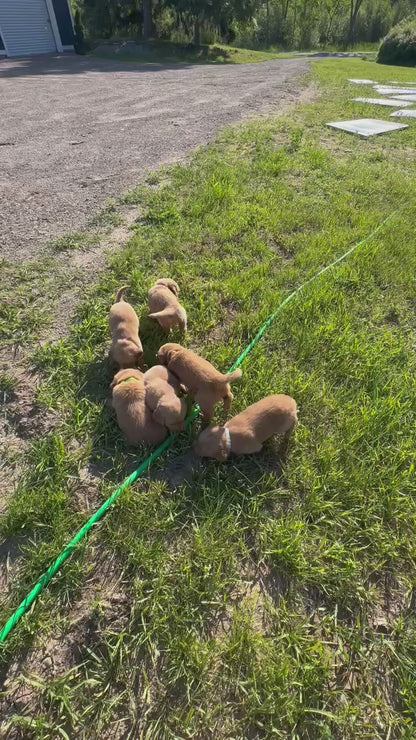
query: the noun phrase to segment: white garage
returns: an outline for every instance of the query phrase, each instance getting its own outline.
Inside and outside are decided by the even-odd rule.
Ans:
[[[20,56],[60,52],[69,47],[63,44],[57,18],[62,17],[62,10],[70,20],[72,25],[72,19],[69,8],[68,0],[0,0],[0,31],[2,51],[6,56]]]

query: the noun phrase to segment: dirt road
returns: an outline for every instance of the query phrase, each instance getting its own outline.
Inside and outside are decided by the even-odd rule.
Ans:
[[[299,75],[308,69],[308,61],[291,59],[248,65],[177,65],[170,67],[153,64],[138,64],[62,55],[0,61],[0,96],[1,102],[0,156],[0,254],[12,261],[34,256],[47,241],[69,231],[80,230],[108,197],[115,196],[142,180],[146,173],[159,165],[180,159],[198,145],[209,140],[221,125],[236,121],[271,104],[278,105],[295,100],[299,90]]]

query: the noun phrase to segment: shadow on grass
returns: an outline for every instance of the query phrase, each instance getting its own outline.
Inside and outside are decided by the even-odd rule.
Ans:
[[[252,456],[232,457],[224,464],[196,457],[190,448],[193,439],[199,430],[199,420],[194,426],[176,437],[167,453],[141,478],[142,486],[157,481],[166,483],[165,495],[170,496],[179,486],[180,512],[174,529],[162,535],[174,550],[184,529],[192,528],[196,520],[202,524],[211,521],[215,510],[217,516],[225,515],[232,510],[244,522],[245,538],[256,542],[255,522],[251,520],[253,504],[268,511],[271,504],[273,491],[284,485],[282,448],[275,440],[268,443],[262,453]],[[105,598],[105,607],[83,606],[77,619],[70,623],[58,643],[48,649],[58,650],[66,669],[89,659],[91,650],[99,650],[104,656],[108,648],[103,634],[111,627],[112,632],[126,631],[129,618],[128,600],[124,588],[111,597],[106,595],[104,584],[112,582],[117,563],[121,562],[119,552],[110,547],[109,553],[94,549],[94,563],[97,568],[97,558],[104,557],[107,566],[104,574],[99,571]],[[119,438],[109,408],[104,404],[94,432],[91,462],[97,474],[103,474],[108,484],[118,483],[139,464],[147,452],[130,448]],[[83,546],[73,554],[60,573],[47,587],[58,602],[60,614],[70,615],[79,600],[82,588],[88,587],[84,562],[88,537]],[[0,687],[13,676],[27,670],[27,660],[30,662],[37,632],[35,615],[20,625],[4,654],[0,674]],[[230,626],[230,614],[221,604],[208,602],[200,607],[200,628],[206,634],[228,633]],[[277,573],[265,573],[257,569],[253,576],[254,582],[276,602],[281,595],[290,592],[291,580]],[[104,363],[97,363],[84,387],[96,397],[101,392],[95,390],[94,379],[109,372]],[[246,592],[232,594],[232,603],[235,607],[245,598]],[[110,429],[104,445],[102,435],[103,429]],[[181,695],[181,685],[175,684],[174,693]],[[135,630],[135,623],[130,618],[129,630]],[[139,530],[136,536],[152,536]],[[13,645],[19,645],[18,651],[14,654]],[[137,562],[133,570],[137,578]],[[123,519],[122,507],[118,515]],[[89,391],[89,381],[94,389]],[[126,576],[131,567],[127,565]]]
[[[273,475],[277,481],[282,481],[283,469],[288,451],[288,442],[270,439],[259,454],[239,457],[233,456],[222,465],[213,460],[198,458],[192,450],[193,443],[202,429],[201,419],[197,418],[181,433],[173,436],[170,446],[160,458],[154,461],[148,471],[141,476],[142,479],[164,481],[172,490],[191,478],[195,470],[203,471],[203,477],[208,479],[219,466],[228,472],[237,469],[249,486],[255,484],[259,477],[268,474]],[[112,371],[107,363],[88,366],[86,382],[82,384],[81,395],[102,403],[91,434],[91,443],[88,466],[89,473],[95,477],[104,477],[107,483],[118,484],[134,471],[155,449],[147,446],[132,446],[127,443],[117,425],[115,414],[112,408],[109,387]],[[192,407],[192,399],[188,397],[188,415]]]
[[[190,64],[207,63],[222,64],[232,62],[232,51],[219,46],[199,45],[191,43],[183,44],[166,41],[158,41],[143,43],[136,43],[132,41],[126,42],[110,42],[99,45],[93,52],[91,56],[109,60],[155,62],[162,64],[169,64],[176,61]]]

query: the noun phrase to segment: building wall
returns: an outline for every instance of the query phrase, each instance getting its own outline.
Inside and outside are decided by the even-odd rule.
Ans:
[[[56,52],[57,47],[46,0],[0,0],[0,31],[6,51],[11,56],[20,56]]]

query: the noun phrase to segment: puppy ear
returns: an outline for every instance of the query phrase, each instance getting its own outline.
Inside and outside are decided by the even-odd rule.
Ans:
[[[115,377],[114,377],[110,385],[110,389],[112,389],[117,385],[117,381]]]
[[[164,281],[164,285],[176,296],[178,296],[179,292],[179,287],[175,281],[169,278]]]
[[[169,353],[165,350],[164,349],[161,353],[160,349],[159,351],[156,355],[156,358],[159,364],[160,364],[167,367],[168,366],[169,358]]]

